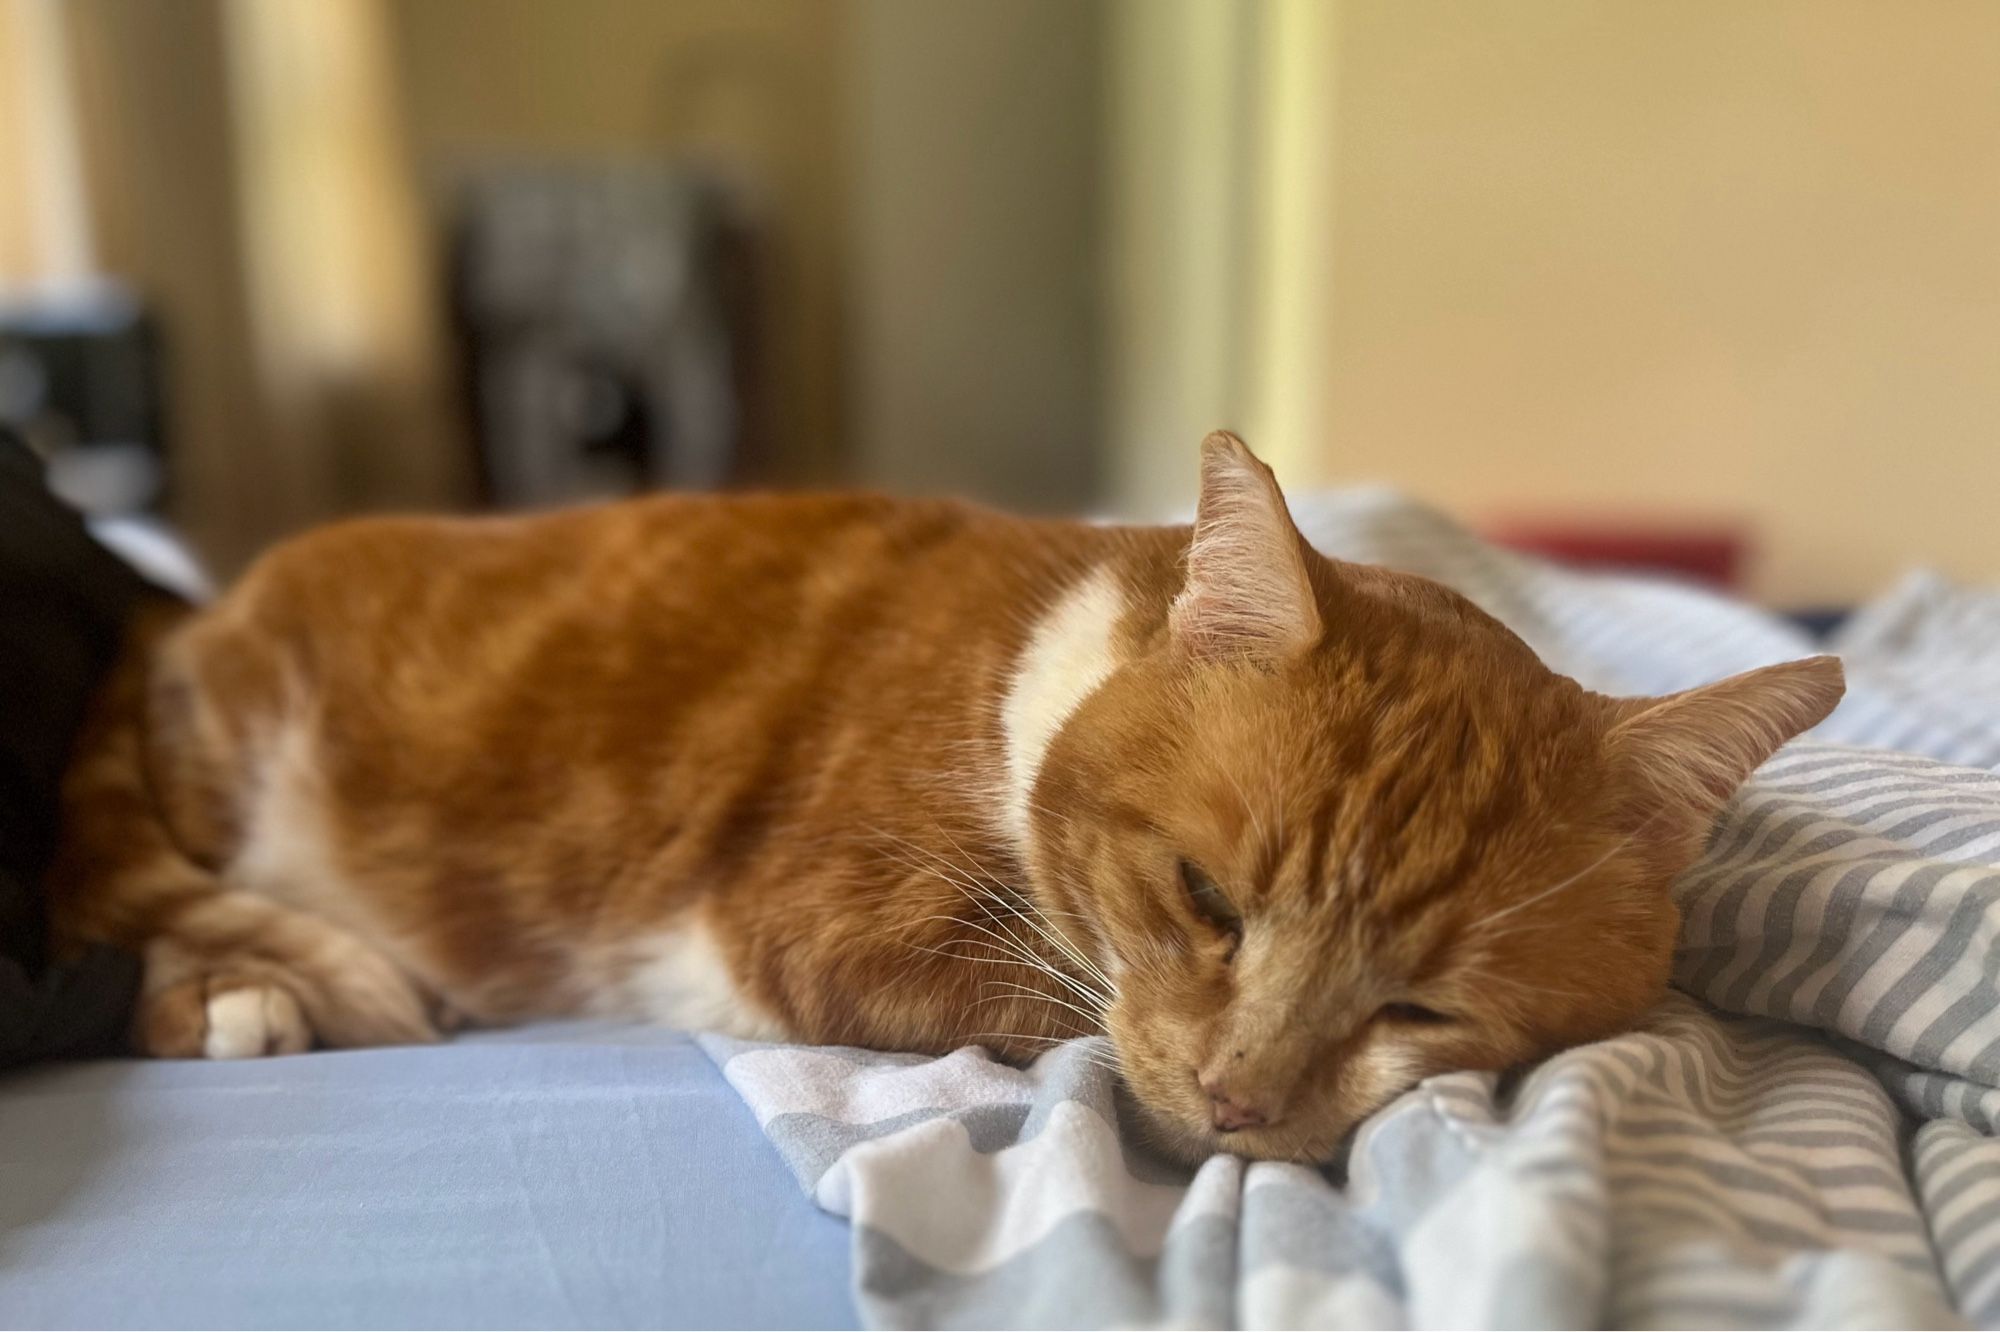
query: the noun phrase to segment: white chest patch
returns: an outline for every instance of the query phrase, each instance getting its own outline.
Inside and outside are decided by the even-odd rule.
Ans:
[[[1103,682],[1118,665],[1112,638],[1126,607],[1123,592],[1111,569],[1100,567],[1071,587],[1037,625],[1017,665],[1002,711],[1007,761],[1007,781],[1003,813],[1006,829],[1015,846],[1025,853],[1030,845],[1032,792],[1049,747],[1068,718]]]
[[[638,959],[624,979],[618,1002],[611,1006],[646,1021],[683,1030],[713,1032],[747,1040],[780,1041],[790,1037],[784,1026],[745,995],[734,979],[725,956],[706,921],[691,914],[674,925],[638,942],[633,950]]]

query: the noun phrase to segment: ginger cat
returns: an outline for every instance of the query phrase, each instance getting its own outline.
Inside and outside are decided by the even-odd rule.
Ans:
[[[1612,700],[1549,671],[1512,632],[1436,582],[1321,557],[1298,534],[1270,472],[1230,434],[1206,440],[1194,528],[1118,528],[1018,519],[961,504],[866,497],[661,497],[522,518],[357,520],[281,545],[213,607],[146,626],[99,705],[66,781],[66,845],[50,886],[59,937],[142,949],[147,973],[135,1040],[152,1055],[226,1057],[436,1039],[443,1026],[595,1013],[760,1037],[934,1052],[977,1041],[1013,1058],[1081,1033],[1105,1032],[1147,1122],[1169,1152],[1324,1160],[1358,1120],[1427,1074],[1504,1067],[1625,1028],[1663,993],[1677,923],[1668,884],[1696,855],[1718,806],[1781,743],[1825,717],[1844,691],[1839,661],[1826,656],[1764,669],[1664,699]]]

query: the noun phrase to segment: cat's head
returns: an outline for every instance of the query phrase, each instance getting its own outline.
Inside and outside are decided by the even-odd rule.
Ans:
[[[1115,983],[1106,1021],[1129,1084],[1166,1147],[1186,1157],[1221,1149],[1259,1157],[1324,1160],[1360,1119],[1423,1077],[1451,1069],[1500,1069],[1627,1028],[1665,989],[1677,922],[1669,884],[1696,857],[1719,806],[1781,743],[1825,718],[1844,692],[1839,661],[1828,656],[1771,667],[1659,700],[1605,698],[1548,669],[1518,637],[1456,593],[1420,577],[1323,558],[1299,536],[1270,472],[1232,435],[1205,442],[1198,521],[1166,632],[1083,703],[1055,737],[1036,782],[1036,880]]]

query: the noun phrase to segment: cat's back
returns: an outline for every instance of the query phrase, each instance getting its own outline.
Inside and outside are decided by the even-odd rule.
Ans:
[[[952,501],[905,500],[873,495],[661,496],[519,516],[358,518],[328,525],[287,540],[263,555],[215,606],[204,612],[191,638],[228,637],[242,651],[245,637],[288,658],[288,667],[315,688],[352,678],[380,691],[405,684],[429,690],[433,671],[449,672],[456,693],[545,664],[575,670],[589,654],[603,664],[643,653],[653,674],[698,660],[713,663],[743,644],[798,634],[861,586],[924,576],[925,556],[949,545],[975,566],[981,557],[969,547],[1005,543],[1015,520]]]
[[[309,719],[319,760],[359,799],[406,788],[417,773],[430,785],[511,769],[515,776],[541,768],[656,763],[654,740],[727,745],[729,730],[809,695],[818,707],[843,702],[863,716],[889,698],[981,686],[1051,591],[1115,537],[1084,525],[1013,518],[965,503],[863,495],[661,496],[534,515],[473,518],[372,517],[333,524],[277,545],[169,645],[158,668],[165,698],[183,697],[247,741]]]
[[[728,496],[665,495],[523,515],[462,517],[372,516],[331,523],[281,542],[258,559],[209,613],[213,619],[252,621],[269,631],[302,637],[337,637],[362,624],[400,624],[399,637],[419,628],[448,634],[545,615],[642,610],[656,616],[809,575],[812,568],[889,557],[927,532],[963,531],[999,517],[955,502],[894,499],[875,495],[773,495]]]
[[[584,1000],[562,988],[606,937],[657,928],[687,891],[783,881],[786,847],[828,855],[822,818],[867,825],[923,804],[933,774],[954,770],[995,718],[1014,652],[1066,581],[1133,538],[1087,525],[1013,518],[957,502],[853,497],[663,497],[515,519],[358,519],[312,532],[276,548],[165,644],[154,664],[146,730],[155,794],[178,843],[236,883],[345,924],[367,939],[407,941],[397,956],[475,1015],[565,1011]]]

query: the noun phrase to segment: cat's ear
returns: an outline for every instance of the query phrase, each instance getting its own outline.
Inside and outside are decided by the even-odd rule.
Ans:
[[[1306,544],[1293,523],[1273,473],[1234,434],[1218,430],[1202,443],[1200,495],[1183,588],[1171,607],[1169,623],[1174,636],[1199,656],[1276,661],[1308,650],[1322,635],[1321,620],[1308,569]]]
[[[1704,819],[1711,817],[1749,776],[1787,741],[1823,721],[1844,695],[1844,674],[1840,659],[1829,654],[1763,668],[1662,698],[1621,701],[1624,717],[1610,730],[1609,743],[1614,759],[1653,811],[1674,810]]]

